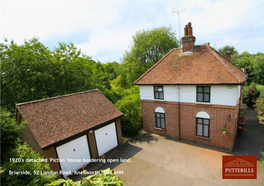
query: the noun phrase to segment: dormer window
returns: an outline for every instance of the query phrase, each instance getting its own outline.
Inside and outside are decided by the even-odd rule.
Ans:
[[[197,102],[210,102],[210,86],[197,86]]]
[[[163,86],[154,86],[154,98],[157,99],[164,99],[164,93]]]

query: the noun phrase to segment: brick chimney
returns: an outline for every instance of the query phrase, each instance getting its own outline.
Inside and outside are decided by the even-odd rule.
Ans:
[[[192,27],[191,26],[191,22],[190,22],[185,26],[184,31],[184,38],[183,36],[181,40],[182,44],[182,51],[184,52],[193,51],[194,46],[196,39],[193,35]]]
[[[226,53],[226,59],[229,61],[231,61],[231,53],[232,52],[228,51]]]

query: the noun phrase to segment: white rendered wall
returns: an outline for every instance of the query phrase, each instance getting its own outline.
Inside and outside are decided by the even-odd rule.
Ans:
[[[237,103],[238,99],[237,94],[239,94],[238,91],[238,86],[229,86],[231,85],[225,86],[225,85],[223,86],[211,86],[211,96],[212,104],[227,105],[235,106]]]
[[[237,104],[240,92],[239,90],[239,86],[221,85],[214,85],[210,86],[211,88],[210,103],[200,102],[196,102],[196,85],[182,85],[178,86],[178,88],[177,89],[175,85],[165,85],[163,86],[164,90],[164,100],[162,100],[154,99],[154,93],[153,86],[151,85],[140,85],[140,95],[141,99],[153,100],[164,101],[173,101],[178,102],[178,89],[179,87],[180,93],[180,102],[197,103],[208,104],[212,104],[225,105],[234,106]]]
[[[164,97],[166,101],[178,101],[178,88],[177,90],[175,86],[168,85],[164,85],[166,86],[163,86],[164,90]]]
[[[154,98],[154,90],[152,85],[145,85],[143,86],[139,86],[140,90],[140,98],[142,99],[153,100]]]

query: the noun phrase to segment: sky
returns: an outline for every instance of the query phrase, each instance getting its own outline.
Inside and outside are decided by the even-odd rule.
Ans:
[[[180,38],[179,27],[182,37],[184,26],[191,21],[193,28],[193,34],[196,38],[196,45],[204,44],[208,42],[217,49],[227,45],[233,46],[241,53],[247,51],[253,54],[260,52],[264,53],[264,1],[254,0],[43,0],[0,0],[0,43],[6,38],[14,41],[18,44],[23,44],[24,41],[36,37],[46,46],[52,50],[58,46],[58,42],[73,42],[81,51],[95,60],[103,63],[115,61],[121,62],[124,52],[129,49],[132,43],[132,37],[137,31],[142,30],[151,29],[164,26],[171,27],[176,32],[177,38]],[[180,25],[178,21],[178,14],[172,14],[172,11],[177,11],[184,10],[179,13],[180,19]]]

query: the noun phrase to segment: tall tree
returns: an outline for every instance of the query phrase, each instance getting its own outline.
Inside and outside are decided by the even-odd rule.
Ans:
[[[45,97],[50,94],[50,85],[54,83],[54,79],[50,73],[52,69],[52,55],[49,49],[42,44],[37,39],[33,38],[33,39],[24,42],[24,44],[19,46],[12,41],[8,44],[6,39],[6,43],[2,43],[0,44],[1,78],[1,106],[5,107],[9,110],[14,110],[15,104],[19,102],[28,101]]]
[[[122,126],[122,134],[125,136],[133,136],[142,126],[142,118],[141,105],[139,92],[139,88],[138,87],[134,87],[130,89],[130,93],[127,95],[126,95],[115,104],[118,109],[125,114],[124,115],[122,118],[121,124]]]
[[[248,85],[254,82],[258,84],[264,84],[264,55],[263,53],[251,54],[248,52],[243,52],[242,54],[235,56],[232,59],[232,63],[234,64],[242,70],[244,70],[248,75],[248,79],[247,83]]]
[[[0,71],[1,75],[1,106],[13,112],[16,103],[25,102],[50,97],[98,88],[113,102],[116,100],[115,97],[111,91],[111,87],[108,75],[104,67],[104,65],[99,62],[96,63],[91,57],[81,54],[81,51],[76,48],[73,43],[59,43],[59,46],[52,52],[35,38],[26,41],[21,45],[16,45],[13,41],[0,44],[0,63],[1,67]]]
[[[105,64],[104,65],[105,71],[108,76],[108,79],[111,80],[115,79],[117,76],[117,74],[116,69],[117,69],[119,65],[118,63],[114,61],[115,62],[109,62]]]
[[[253,63],[253,81],[257,83],[257,84],[261,84],[264,85],[264,54],[262,53],[258,53],[254,56]]]
[[[53,64],[54,68],[52,72],[51,72],[53,76],[56,80],[53,85],[53,89],[56,91],[56,95],[62,95],[66,94],[85,90],[93,88],[93,82],[91,81],[93,74],[93,70],[95,66],[96,62],[92,60],[89,56],[82,55],[80,50],[75,47],[73,43],[59,43],[59,47],[56,48],[54,52],[54,62]]]
[[[227,50],[228,51],[232,53],[230,54],[234,56],[238,55],[238,51],[236,50],[234,46],[231,46],[227,45],[223,47],[218,49],[218,51],[222,56],[226,57]]]
[[[178,42],[176,38],[176,33],[169,27],[162,27],[158,28],[155,28],[151,30],[141,30],[137,32],[133,37],[133,41],[129,51],[125,51],[122,62],[123,67],[121,67],[118,69],[120,77],[119,78],[119,85],[124,87],[131,86],[133,82],[152,66],[157,62],[167,53],[172,49],[178,47]]]

